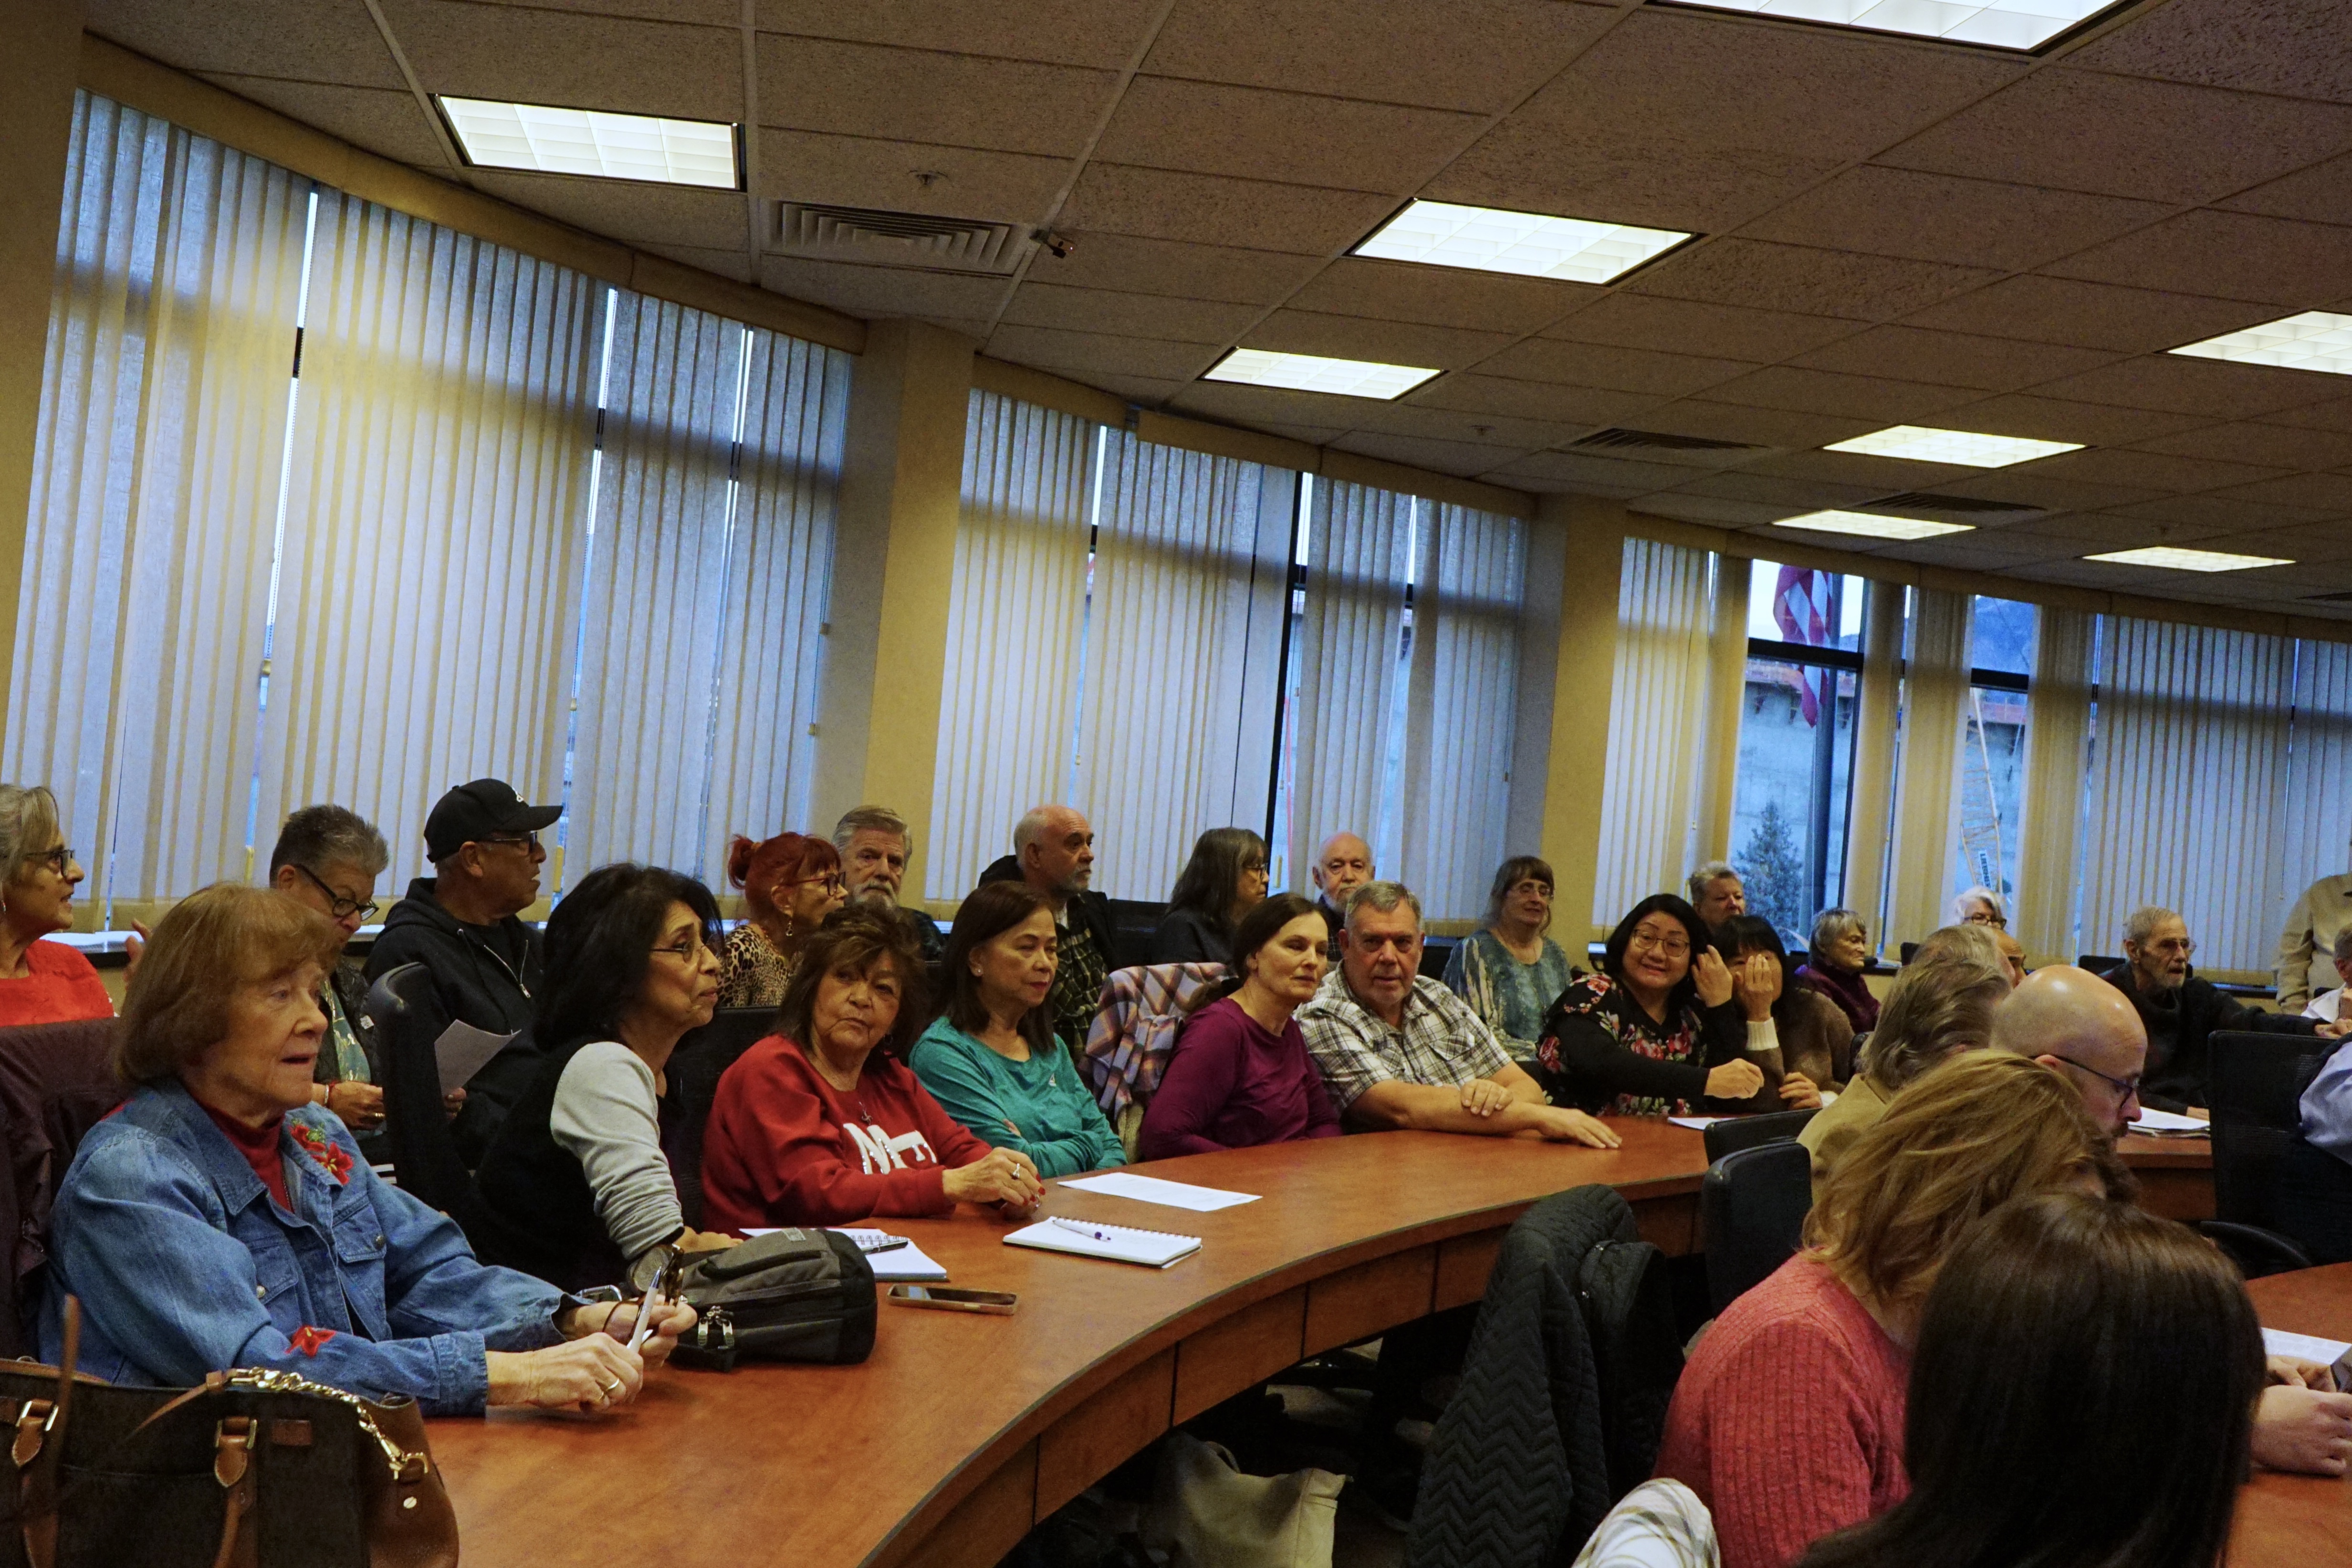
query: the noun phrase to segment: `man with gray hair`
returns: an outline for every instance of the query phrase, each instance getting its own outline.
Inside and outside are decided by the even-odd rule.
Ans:
[[[318,805],[300,808],[287,818],[269,859],[270,887],[330,921],[345,942],[377,912],[373,886],[389,862],[388,846],[379,831],[359,815],[337,805]],[[342,959],[331,969],[322,982],[319,1005],[329,1024],[314,1065],[313,1100],[341,1118],[373,1163],[390,1158],[377,1136],[385,1119],[380,1044],[363,1002],[370,985],[357,963]]]
[[[2345,986],[2352,982],[2352,925],[2348,925],[2336,934],[2329,951],[2329,954],[2338,984],[2309,1000],[2302,1011],[2304,1016],[2324,1023],[2336,1023],[2342,1016],[2341,1004]]]
[[[911,834],[903,817],[887,807],[871,805],[856,806],[837,819],[831,839],[839,855],[848,903],[897,917],[905,924],[927,963],[937,962],[943,955],[945,942],[937,923],[925,910],[900,903],[901,889],[911,854]]]
[[[2340,978],[2334,968],[2334,955],[2342,933],[2352,927],[2352,873],[2320,878],[2304,890],[2288,912],[2276,952],[2275,977],[2277,1004],[2282,1011],[2296,1011],[2317,992],[2331,988]]]
[[[1696,868],[1686,879],[1688,898],[1705,927],[1711,932],[1730,918],[1747,913],[1743,879],[1737,869],[1723,860],[1712,860]]]
[[[1400,882],[1374,880],[1355,889],[1346,905],[1340,963],[1295,1016],[1342,1120],[1364,1130],[1416,1129],[1493,1136],[1528,1135],[1603,1148],[1618,1146],[1618,1134],[1580,1110],[1550,1105],[1534,1079],[1508,1057],[1487,1026],[1451,989],[1417,973],[1423,943],[1420,903]]]
[[[2124,930],[2125,962],[2104,977],[2131,999],[2147,1033],[2148,1047],[2140,1097],[2149,1107],[2206,1120],[2209,1116],[2208,1069],[2210,1035],[2218,1030],[2337,1037],[2352,1026],[2346,1023],[2319,1024],[2308,1017],[2252,1010],[2193,973],[2190,962],[2196,948],[2179,912],[2150,905],[2130,914]]]
[[[1034,807],[1014,825],[1013,855],[996,860],[981,875],[981,883],[1019,879],[1036,891],[1054,913],[1058,939],[1057,968],[1048,1002],[1055,1019],[1055,1033],[1074,1053],[1081,1051],[1099,1004],[1104,979],[1124,961],[1105,898],[1090,890],[1095,837],[1087,817],[1068,805],[1049,805]]]

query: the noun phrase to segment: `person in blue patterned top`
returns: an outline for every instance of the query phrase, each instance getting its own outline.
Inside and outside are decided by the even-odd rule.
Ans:
[[[1552,917],[1554,878],[1550,865],[1535,856],[1507,858],[1497,870],[1492,886],[1483,928],[1458,944],[1447,963],[1444,980],[1486,1024],[1514,1060],[1524,1063],[1534,1058],[1544,1016],[1572,978],[1569,955],[1546,935]]]

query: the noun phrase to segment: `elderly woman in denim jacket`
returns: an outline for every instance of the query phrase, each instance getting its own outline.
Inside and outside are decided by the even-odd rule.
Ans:
[[[478,1263],[455,1223],[373,1175],[341,1121],[311,1102],[312,1070],[326,1024],[316,1000],[341,934],[308,909],[262,889],[220,884],[179,903],[161,924],[129,992],[117,1052],[121,1076],[135,1086],[123,1108],[89,1133],[64,1179],[53,1210],[52,1269],[40,1327],[44,1355],[58,1354],[66,1296],[83,1303],[79,1368],[112,1381],[187,1386],[211,1372],[243,1366],[288,1371],[369,1397],[408,1394],[434,1415],[474,1412],[491,1403],[604,1409],[627,1404],[692,1321],[691,1309],[659,1307],[641,1351],[627,1347],[636,1306],[582,1302],[530,1276]]]

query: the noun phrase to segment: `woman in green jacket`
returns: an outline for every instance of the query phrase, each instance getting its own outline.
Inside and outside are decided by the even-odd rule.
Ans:
[[[954,920],[944,959],[948,994],[945,1010],[913,1047],[908,1062],[919,1079],[952,1118],[988,1143],[1024,1154],[1048,1178],[1120,1165],[1126,1161],[1118,1138],[1085,1084],[1072,1057],[1055,1037],[1049,998],[1057,965],[1056,929],[1051,909],[1024,882],[985,883],[965,900]]]

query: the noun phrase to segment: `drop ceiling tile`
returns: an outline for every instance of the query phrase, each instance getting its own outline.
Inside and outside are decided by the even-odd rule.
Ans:
[[[1195,381],[1172,398],[1171,407],[1224,422],[1267,429],[1280,424],[1327,429],[1333,437],[1349,430],[1367,400],[1238,384]]]
[[[1544,337],[1768,363],[1790,357],[1858,331],[1852,320],[1755,310],[1617,290],[1606,295],[1543,331]]]
[[[1333,261],[1286,302],[1297,309],[1519,334],[1530,331],[1599,297],[1601,290],[1580,283],[1341,256]]]
[[[1675,493],[1746,501],[1775,507],[1780,516],[1798,515],[1806,510],[1849,508],[1883,495],[1886,492],[1868,486],[1836,484],[1815,480],[1801,480],[1743,471],[1713,472],[1678,487]]]
[[[1795,363],[1810,368],[2004,392],[2094,368],[2114,359],[2112,352],[2080,349],[1885,324],[1823,346],[1800,357]]]
[[[838,0],[757,0],[756,26],[762,31],[875,44],[904,44],[919,37],[924,47],[958,54],[1117,69],[1131,60],[1160,7],[1160,0],[1023,0],[1015,5],[999,0],[923,0],[923,4],[844,5]],[[738,19],[740,14],[737,0],[716,0]],[[637,0],[641,4],[663,3],[667,0]]]
[[[1710,440],[1734,441],[1755,447],[1801,449],[1817,448],[1877,429],[1884,423],[1715,402],[1711,392],[1706,397],[1678,400],[1643,415],[1638,428]],[[1711,460],[1748,461],[1749,458],[1727,454]]]
[[[1346,433],[1345,427],[1294,424],[1273,421],[1259,421],[1254,427],[1313,446],[1326,446]]]
[[[2077,554],[2162,545],[2199,545],[2229,529],[2225,526],[2181,521],[2163,521],[2102,512],[2079,512],[2026,521],[2002,531],[2006,534],[2043,538]]]
[[[2275,312],[2245,302],[2118,287],[2068,279],[2030,275],[2006,279],[1910,315],[1906,324],[2056,344],[2146,353],[2228,332],[2273,318]]]
[[[2160,497],[2162,492],[2137,487],[2073,481],[2044,473],[2039,464],[2021,469],[1984,471],[1974,476],[1939,483],[1934,487],[1937,492],[2016,504],[2053,512],[2111,509]]]
[[[2202,202],[2269,179],[2336,152],[2352,140],[2352,109],[2087,72],[2054,66],[2043,68],[1877,156],[1878,163],[2163,202]]]
[[[1484,121],[1477,115],[1221,84],[1139,76],[1129,84],[1093,155],[1112,163],[1353,190],[1379,191],[1401,197],[1418,190],[1449,157],[1466,144]]]
[[[1071,227],[1185,241],[1207,238],[1244,248],[1296,252],[1326,258],[1354,243],[1395,208],[1394,200],[1383,195],[1331,190],[1089,162],[1060,221]]]
[[[1913,170],[1864,165],[1849,170],[1742,228],[1742,237],[2020,272],[2158,219],[2171,209],[2162,204],[1949,176]]]
[[[2334,389],[2332,381],[2315,373],[2165,354],[2147,354],[2045,384],[2037,390],[2046,396],[2203,416],[2217,419],[2254,417],[2321,401]]]
[[[1089,384],[1119,396],[1139,406],[1159,408],[1192,383],[1181,380],[1102,374],[1098,372],[1089,374]]]
[[[2213,423],[2210,416],[2137,409],[2065,400],[2028,394],[2018,394],[1981,400],[1947,412],[1947,426],[1979,433],[2070,442],[2090,446],[2119,446],[2159,437]]]
[[[1772,454],[1745,466],[1747,471],[1839,484],[1872,486],[1884,494],[1908,489],[1946,489],[1954,482],[1982,471],[1954,465],[1923,463],[1851,453],[1805,450]]]
[[[1637,495],[1671,488],[1690,479],[1691,469],[1671,465],[1573,452],[1539,452],[1527,456],[1498,470],[1498,482],[1519,484],[1534,481],[1555,481],[1595,493]]]
[[[1531,338],[1505,350],[1478,366],[1482,374],[1667,396],[1685,396],[1757,367],[1742,362]]]
[[[1247,346],[1276,351],[1442,369],[1456,369],[1475,363],[1509,341],[1506,334],[1320,313],[1284,308],[1250,329],[1242,340]]]
[[[924,321],[970,340],[972,350],[977,353],[984,349],[992,329],[991,323],[986,319],[931,314],[918,314],[911,319]]]
[[[2179,493],[2207,490],[2277,476],[2281,469],[2206,459],[2192,459],[2125,449],[2095,447],[2039,459],[2033,469],[2063,479],[2117,484]]]
[[[1787,506],[1674,491],[1643,496],[1633,510],[1683,521],[1727,526],[1746,531],[1755,545],[1754,556],[1768,559],[1774,540],[1804,536],[1772,533],[1766,525],[1791,513]]]
[[[1033,224],[1041,220],[1075,167],[1070,159],[761,127],[758,133],[759,154],[755,185],[764,198],[879,208],[961,218]]]
[[[2338,474],[2305,474],[2293,475],[2210,492],[2216,498],[2240,498],[2259,503],[2292,506],[2339,516],[2352,513],[2352,476]]]
[[[763,123],[802,130],[1067,157],[1078,154],[1118,85],[1115,74],[1098,70],[762,34],[757,47],[761,118]],[[741,75],[740,38],[734,38],[733,77]]]
[[[2249,461],[2305,470],[2352,468],[2352,432],[2299,428],[2241,422],[2215,426],[2139,443],[2142,449],[2182,456]]]
[[[1072,255],[1062,258],[1043,251],[1034,258],[1027,277],[1032,280],[1106,289],[1271,305],[1282,301],[1324,265],[1317,257],[1077,229],[1074,226],[1061,229],[1076,243]]]
[[[1003,316],[1003,322],[1193,342],[1221,342],[1233,339],[1261,313],[1256,306],[1068,287],[1034,281],[1033,278],[1015,291]]]
[[[404,90],[406,84],[363,6],[321,6],[313,0],[251,0],[234,10],[187,4],[185,0],[86,0],[80,8],[85,30],[151,58],[191,72],[221,72]]]
[[[2147,522],[2221,531],[2294,528],[2299,525],[2326,524],[2331,521],[2327,513],[2303,508],[2271,505],[2211,493],[2166,497],[2111,510],[2114,515]]]
[[[469,182],[487,193],[592,232],[614,238],[740,250],[747,242],[746,196],[741,193],[568,176],[478,169],[469,172]]]
[[[726,249],[639,241],[636,246],[642,250],[744,283],[753,282],[753,274],[750,256],[744,248]]]
[[[979,321],[984,337],[986,324],[1003,303],[1010,280],[1003,278],[974,277],[771,256],[761,260],[761,283],[766,289],[865,317],[950,318]]]
[[[1614,20],[1611,8],[1544,0],[1454,0],[1443,5],[1418,4],[1384,6],[1372,26],[1358,0],[1288,0],[1277,9],[1256,0],[1184,0],[1170,12],[1143,66],[1151,74],[1490,113],[1502,109],[1547,79]]]
[[[1637,423],[1664,400],[1655,396],[1612,390],[1549,384],[1472,373],[1458,373],[1444,376],[1409,395],[1415,405],[1474,414],[1488,414],[1591,426]]]
[[[446,174],[449,160],[413,93],[205,72],[205,79],[226,89],[379,155]]]
[[[1696,150],[1622,131],[1608,141],[1570,144],[1552,127],[1507,121],[1476,142],[1419,193],[1434,199],[1699,233],[1721,233],[1737,227],[1835,171],[1838,162],[1750,149]]]
[[[2352,398],[2336,398],[2295,408],[2286,409],[2263,416],[2263,423],[2304,428],[2333,430],[2352,430]]]
[[[427,91],[734,122],[743,118],[741,40],[739,30],[443,0],[380,0],[394,37]]]
[[[1972,390],[1784,366],[1769,367],[1712,387],[1707,392],[1711,400],[1792,412],[1837,416],[1868,421],[1879,426],[1927,423],[1937,412],[1973,399]]]
[[[1030,366],[1066,371],[1082,381],[1096,374],[1146,376],[1156,379],[1185,379],[1197,376],[1213,363],[1218,353],[1214,344],[1180,342],[1019,325],[1000,325],[987,342],[990,355]]]
[[[2324,162],[2215,204],[2224,208],[2280,217],[2352,226],[2352,153]]]
[[[2049,265],[2050,273],[2097,281],[2261,302],[2297,310],[2309,309],[2341,297],[2352,274],[2352,228],[2202,209],[2189,213]]]
[[[2011,574],[2027,581],[2056,584],[2150,597],[2177,596],[2181,574],[2153,568],[2126,566],[2079,559],[2080,552],[2097,547],[2086,542],[2062,558],[2017,565]]]
[[[1417,394],[1388,404],[1358,399],[1348,412],[1349,428],[1486,446],[1507,447],[1523,452],[1565,443],[1591,432],[1590,424],[1517,417],[1432,405],[1417,401]]]
[[[1892,543],[1880,552],[1891,558],[1960,570],[2000,571],[2063,556],[2059,548],[2025,537],[2008,538],[1988,530],[1979,529],[1969,533]]]
[[[2352,531],[2336,524],[2255,528],[2221,535],[2207,542],[2207,547],[2236,552],[2286,558],[2300,567],[2352,562]],[[2296,582],[2304,574],[2291,568],[2266,568],[2247,572],[2245,578],[2271,582]]]
[[[1759,309],[1880,321],[1906,315],[1996,276],[1990,270],[1732,238],[1677,252],[1645,269],[1628,286],[1635,292]]]
[[[2095,69],[2289,96],[2352,102],[2352,58],[2343,48],[2345,17],[2337,0],[2173,0],[2083,47],[2069,62]]]
[[[1439,440],[1355,429],[1331,444],[1340,449],[1459,476],[1473,477],[1488,474],[1526,454],[1525,448]]]

